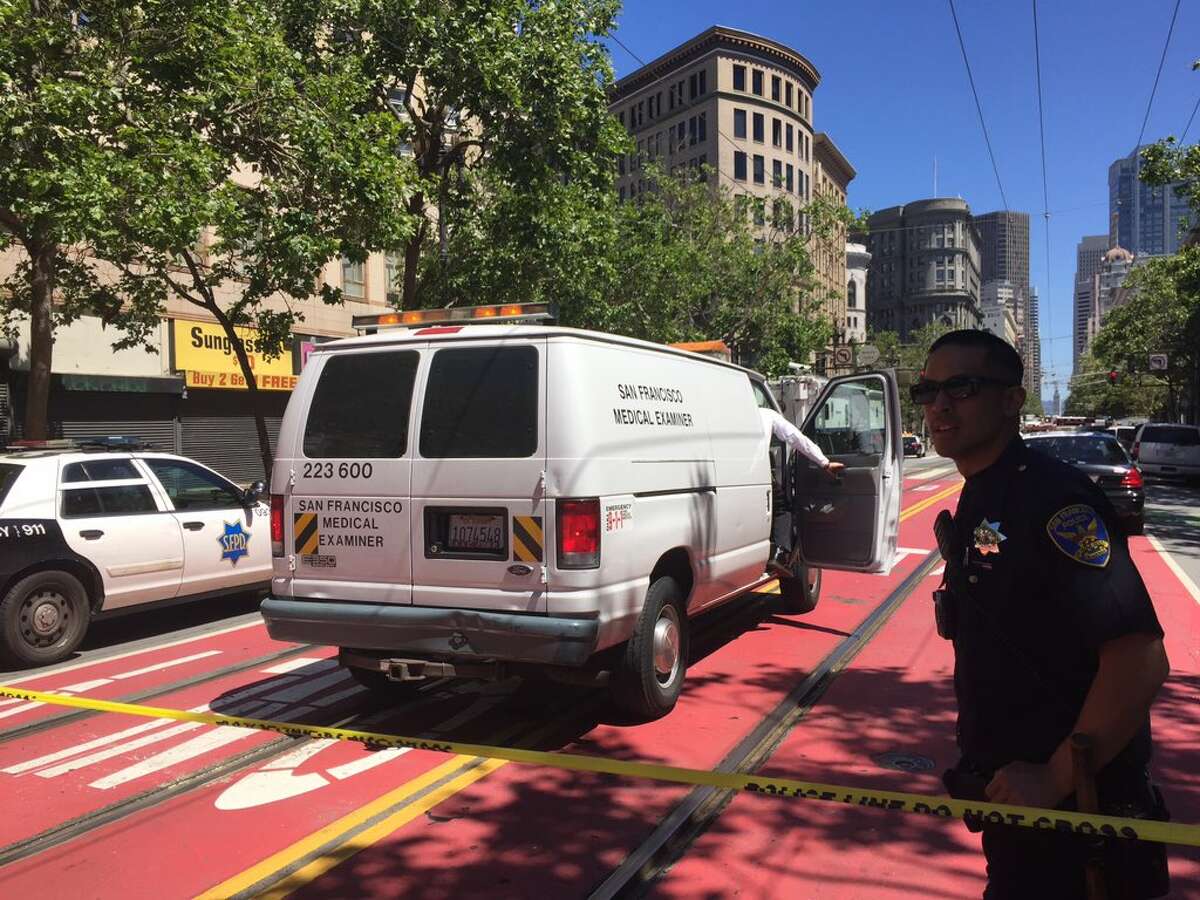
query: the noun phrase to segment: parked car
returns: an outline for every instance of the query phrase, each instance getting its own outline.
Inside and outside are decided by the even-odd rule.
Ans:
[[[92,618],[158,601],[202,598],[268,587],[270,577],[269,507],[258,498],[266,491],[261,481],[245,491],[205,466],[184,457],[133,449],[114,452],[114,447],[137,447],[129,442],[108,439],[81,446],[67,441],[43,442],[0,453],[0,662],[30,667],[63,660],[81,644]]]
[[[905,456],[915,456],[919,458],[925,456],[925,448],[923,443],[920,438],[913,434],[905,434],[903,437],[903,450]]]
[[[261,609],[272,638],[339,646],[341,660],[364,686],[393,694],[431,677],[501,677],[535,671],[566,680],[607,678],[615,702],[638,717],[661,717],[675,705],[685,678],[692,618],[766,583],[774,520],[770,436],[764,432],[759,403],[776,408],[758,374],[723,361],[622,336],[535,324],[473,324],[454,316],[495,319],[518,306],[405,312],[415,325],[316,346],[288,404],[280,432],[271,494],[272,592]],[[797,467],[792,488],[803,496],[793,528],[799,551],[790,577],[780,578],[781,601],[792,611],[808,611],[816,601],[812,569],[886,572],[895,559],[901,462],[898,389],[891,373],[869,372],[832,379],[812,406],[802,430],[844,468],[835,480],[812,463]],[[355,319],[369,330],[397,321],[395,313]]]
[[[1121,444],[1127,451],[1131,451],[1138,428],[1138,425],[1117,425],[1108,427],[1107,432],[1114,435]]]
[[[1076,466],[1091,478],[1105,493],[1115,508],[1128,534],[1141,534],[1144,530],[1144,481],[1138,467],[1113,434],[1098,432],[1048,432],[1025,437],[1025,444],[1032,449]]]
[[[1145,474],[1180,477],[1192,479],[1200,478],[1200,426],[1164,423],[1146,423],[1139,428],[1134,440],[1132,455],[1139,464]]]

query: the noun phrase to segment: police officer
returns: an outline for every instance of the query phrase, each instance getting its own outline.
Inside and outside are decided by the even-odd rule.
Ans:
[[[921,405],[937,453],[953,460],[966,480],[951,529],[938,544],[948,556],[943,609],[939,607],[939,631],[954,641],[960,763],[945,776],[954,797],[1047,808],[1074,809],[1071,736],[1079,732],[1092,738],[1100,813],[1165,819],[1166,811],[1148,773],[1152,744],[1148,710],[1168,671],[1161,627],[1110,504],[1090,480],[1075,468],[1027,449],[1019,436],[1019,416],[1025,400],[1020,357],[1010,345],[988,332],[965,330],[947,333],[932,345],[923,373],[911,388],[912,400]],[[1084,898],[1086,867],[1100,865],[1110,900],[1163,896],[1168,889],[1164,845],[1114,838],[1101,843],[1051,830],[986,825],[982,832],[989,879],[984,898]]]

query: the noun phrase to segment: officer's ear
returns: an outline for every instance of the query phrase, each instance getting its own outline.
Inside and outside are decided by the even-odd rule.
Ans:
[[[1027,393],[1023,386],[1017,385],[1005,389],[1003,399],[1003,408],[1004,414],[1008,417],[1018,417],[1024,407]]]

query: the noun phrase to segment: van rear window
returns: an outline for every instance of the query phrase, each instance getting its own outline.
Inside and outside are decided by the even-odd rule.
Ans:
[[[1187,446],[1200,445],[1200,430],[1194,427],[1165,425],[1153,426],[1148,425],[1144,429],[1141,439],[1141,443],[1160,443]]]
[[[316,388],[306,424],[303,447],[305,456],[312,458],[397,458],[406,454],[412,395],[419,356],[416,350],[335,355],[326,361]]]
[[[424,458],[519,458],[532,456],[538,447],[538,353],[532,346],[438,350],[434,355],[426,391],[420,436],[420,452]]]

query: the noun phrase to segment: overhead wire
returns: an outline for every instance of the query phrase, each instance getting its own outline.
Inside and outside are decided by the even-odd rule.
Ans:
[[[1197,114],[1197,111],[1200,110],[1200,96],[1198,96],[1190,116],[1179,138],[1179,144],[1183,146],[1187,134]]]
[[[989,134],[985,121],[980,100],[970,65],[954,3],[954,0],[948,0],[949,5],[968,78],[974,99],[981,127],[1002,201],[1004,209],[1009,208]]]
[[[1133,151],[1140,157],[1139,151],[1145,134],[1152,108],[1153,103],[1164,65],[1180,6],[1182,0],[1176,0],[1171,20],[1150,95],[1147,104],[1138,138]]]

